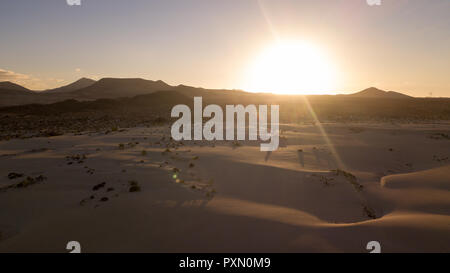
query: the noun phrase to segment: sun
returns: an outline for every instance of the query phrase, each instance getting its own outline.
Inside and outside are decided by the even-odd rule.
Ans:
[[[263,50],[250,65],[246,78],[245,90],[256,92],[267,92],[279,94],[332,94],[336,87],[336,70],[331,60],[320,47],[301,41],[282,41],[274,44]]]

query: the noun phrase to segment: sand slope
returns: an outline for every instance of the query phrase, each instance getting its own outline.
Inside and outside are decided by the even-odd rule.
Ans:
[[[450,252],[450,183],[449,140],[429,137],[438,132],[448,133],[450,126],[443,124],[420,125],[372,124],[324,124],[324,137],[317,125],[282,125],[283,147],[272,153],[259,152],[259,143],[241,142],[238,146],[227,142],[186,141],[182,143],[171,141],[168,127],[136,128],[104,134],[100,132],[44,138],[20,139],[0,142],[0,252],[65,252],[66,242],[73,240],[79,241],[84,252],[228,252],[366,252],[367,241],[379,240],[383,252]],[[18,186],[28,176],[36,180],[42,174],[44,181]],[[25,175],[11,180],[7,177],[12,171]],[[129,192],[136,183],[141,191]]]

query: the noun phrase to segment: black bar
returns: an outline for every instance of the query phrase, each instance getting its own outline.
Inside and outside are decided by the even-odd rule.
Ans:
[[[241,254],[226,253],[222,254],[89,254],[84,253],[80,254],[0,254],[0,260],[3,268],[10,266],[16,271],[20,269],[68,269],[82,272],[93,271],[104,272],[122,270],[129,273],[131,269],[139,269],[144,272],[322,272],[326,270],[333,272],[345,272],[352,271],[359,272],[372,271],[387,272],[391,266],[398,266],[404,272],[409,269],[428,268],[445,268],[450,258],[450,254],[324,254]],[[195,267],[181,267],[182,263],[188,259],[196,262]],[[204,261],[213,260],[212,266],[208,269]]]

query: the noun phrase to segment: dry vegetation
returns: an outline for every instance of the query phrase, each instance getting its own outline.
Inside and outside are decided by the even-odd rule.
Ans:
[[[186,95],[176,91],[162,91],[155,93],[128,98],[110,99],[100,99],[92,101],[84,101],[68,100],[51,104],[33,104],[0,108],[0,139],[25,138],[40,136],[54,136],[67,133],[96,132],[102,131],[108,133],[116,131],[120,128],[127,128],[152,125],[171,122],[170,111],[173,106],[179,104],[192,105],[192,96],[197,95],[203,95],[204,105],[212,103],[224,106],[228,104],[276,104],[280,105],[280,122],[287,123],[334,122],[395,122],[406,123],[450,120],[450,99],[408,98],[401,99],[381,98],[359,98],[343,96],[279,96],[267,94],[252,94],[235,92],[229,95],[222,93],[194,93]],[[432,138],[448,138],[448,135],[433,135]],[[310,109],[315,113],[316,119]]]

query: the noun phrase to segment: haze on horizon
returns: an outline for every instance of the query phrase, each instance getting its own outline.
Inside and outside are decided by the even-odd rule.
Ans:
[[[0,81],[12,81],[31,89],[48,89],[68,84],[82,77],[97,79],[104,77],[124,77],[162,80],[172,85],[183,84],[208,88],[220,88],[287,93],[350,93],[372,86],[416,96],[450,97],[450,49],[450,0],[425,1],[417,0],[382,1],[381,6],[368,6],[365,0],[338,1],[334,0],[276,0],[207,1],[203,0],[157,1],[82,0],[82,6],[68,6],[65,0],[23,1],[5,0],[0,3]],[[289,91],[273,90],[279,87]]]

